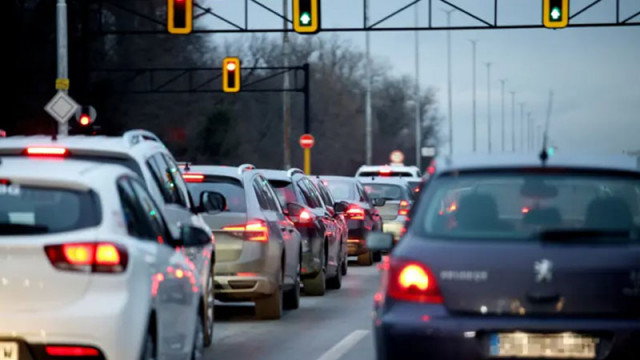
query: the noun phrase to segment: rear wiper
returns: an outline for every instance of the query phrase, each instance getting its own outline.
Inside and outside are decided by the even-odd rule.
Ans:
[[[534,238],[544,242],[565,243],[628,243],[637,238],[637,232],[630,229],[628,230],[614,230],[592,229],[552,229],[550,230],[546,230],[534,235]]]
[[[15,224],[0,223],[0,235],[14,235],[35,234],[48,233],[49,229],[47,226],[41,225],[16,224]]]

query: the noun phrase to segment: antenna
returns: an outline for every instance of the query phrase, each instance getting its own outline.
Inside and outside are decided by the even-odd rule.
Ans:
[[[540,158],[543,164],[548,160],[549,156],[547,149],[548,143],[548,136],[550,124],[550,120],[552,111],[553,100],[554,94],[552,89],[549,94],[549,98],[547,114],[544,131],[543,138],[542,150],[540,154]]]

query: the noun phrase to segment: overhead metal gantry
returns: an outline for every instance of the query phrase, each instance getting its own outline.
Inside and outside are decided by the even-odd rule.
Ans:
[[[366,20],[366,0],[342,0],[345,1],[362,2],[362,13],[344,14],[354,19],[362,17],[361,25],[346,27],[321,27],[321,32],[403,31],[479,30],[514,29],[531,29],[544,28],[541,15],[537,21],[526,23],[514,23],[511,15],[500,12],[500,5],[511,0],[476,0],[493,11],[492,18],[487,18],[459,4],[454,0],[410,0],[393,11],[370,22]],[[93,2],[92,7],[97,16],[97,25],[92,31],[104,35],[166,34],[166,18],[143,13],[131,6],[141,0],[131,0],[124,5],[115,0],[88,0]],[[261,17],[268,16],[293,25],[292,19],[284,17],[282,13],[265,4],[265,0],[236,0],[243,1],[244,21],[238,24],[214,9],[195,2],[194,19],[199,19],[192,33],[270,33],[293,32],[293,27],[289,26],[285,29],[282,25],[269,27],[254,27],[251,22],[256,20],[250,16],[250,7],[262,10]],[[640,0],[595,0],[581,7],[573,6],[568,27],[619,27],[640,25]],[[421,3],[425,5],[423,11],[426,24],[422,26],[386,26],[390,20]],[[434,15],[444,6],[456,10],[465,15],[470,24],[448,26],[434,24]],[[103,10],[116,13],[120,16],[132,16],[140,19],[135,29],[110,28],[104,22]],[[615,2],[615,14],[611,14],[605,21],[594,22],[586,20],[582,21],[581,17],[593,11],[593,7],[603,2],[610,3]],[[621,5],[638,5],[634,13],[622,14]],[[211,28],[211,21],[201,21],[208,17],[219,20],[225,27]],[[542,0],[528,0],[538,4],[542,7]]]

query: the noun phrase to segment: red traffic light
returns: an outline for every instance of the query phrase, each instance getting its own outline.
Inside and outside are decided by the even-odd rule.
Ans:
[[[79,119],[78,121],[82,126],[86,126],[90,125],[92,121],[90,116],[87,114],[82,114]]]

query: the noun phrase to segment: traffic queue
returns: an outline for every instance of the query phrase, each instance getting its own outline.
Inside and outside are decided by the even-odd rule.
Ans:
[[[14,136],[0,140],[0,355],[1,360],[44,359],[203,359],[204,349],[212,344],[216,302],[254,302],[256,319],[280,319],[284,310],[298,309],[301,295],[322,297],[327,291],[340,289],[349,267],[348,256],[356,256],[359,266],[369,266],[382,259],[382,251],[369,250],[366,240],[370,233],[386,230],[386,219],[393,220],[394,234],[399,235],[397,217],[405,216],[413,195],[407,182],[369,186],[362,178],[308,176],[298,169],[282,170],[258,169],[249,163],[235,167],[179,163],[156,134],[142,130],[131,130],[118,137],[94,136]],[[341,189],[345,181],[350,189]]]

